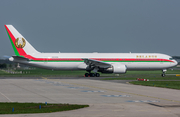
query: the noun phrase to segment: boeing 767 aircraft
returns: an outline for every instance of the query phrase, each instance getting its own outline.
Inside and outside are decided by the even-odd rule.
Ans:
[[[177,65],[177,61],[175,60],[170,56],[164,54],[154,53],[42,53],[37,51],[12,25],[5,25],[6,30],[13,48],[15,55],[8,59],[15,62],[29,65],[42,68],[56,70],[86,70],[85,76],[87,77],[89,76],[94,77],[94,76],[98,77],[101,75],[97,72],[106,73],[113,73],[117,74],[126,73],[127,70],[162,70],[162,75],[164,78],[166,69]],[[90,72],[93,71],[93,73]]]

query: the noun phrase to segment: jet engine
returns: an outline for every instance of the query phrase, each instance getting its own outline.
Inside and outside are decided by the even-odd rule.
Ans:
[[[113,64],[112,65],[112,66],[108,68],[104,69],[100,69],[99,71],[103,73],[112,73],[119,74],[126,73],[127,68],[126,65],[117,63]]]

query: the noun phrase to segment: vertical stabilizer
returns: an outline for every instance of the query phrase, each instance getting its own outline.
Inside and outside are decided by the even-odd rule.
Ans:
[[[24,37],[11,25],[5,25],[6,30],[8,35],[14,51],[17,57],[18,56],[30,55],[34,54],[39,53]]]

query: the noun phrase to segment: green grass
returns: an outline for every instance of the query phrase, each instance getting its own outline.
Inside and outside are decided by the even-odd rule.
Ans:
[[[66,77],[71,76],[75,76],[73,75],[78,76],[83,76],[85,72],[86,71],[63,71],[57,70],[59,71],[53,70],[54,71],[50,70],[37,68],[36,69],[28,70],[21,70],[23,69],[16,70],[12,70],[10,71],[18,72],[22,72],[22,75],[21,73],[17,73],[15,74],[3,72],[4,71],[0,70],[0,76],[3,77],[3,76],[6,77],[6,76],[13,77],[22,77],[35,76],[33,77],[42,76],[68,76]]]
[[[83,105],[67,104],[49,104],[45,105],[45,103],[16,103],[18,102],[12,103],[5,103],[1,102],[0,105],[0,114],[16,114],[33,113],[48,113],[53,112],[66,111],[71,110],[78,109],[86,107],[89,107],[89,105]],[[39,105],[41,105],[41,109],[39,109]],[[12,112],[12,108],[14,108],[14,112]]]
[[[101,80],[137,80],[135,79],[140,78],[152,80],[180,80],[180,77],[177,77],[175,74],[180,74],[180,70],[175,70],[171,71],[173,70],[169,70],[166,72],[166,76],[164,77],[161,76],[162,72],[163,71],[127,71],[127,73],[125,74],[120,74],[119,77],[105,78]],[[173,74],[175,75],[167,75],[169,74]]]
[[[180,81],[134,81],[130,82],[131,84],[140,85],[147,86],[160,87],[167,88],[176,89],[180,90]]]
[[[4,71],[0,70],[0,74],[9,74]]]
[[[162,77],[160,75],[156,75],[151,77],[152,76],[143,76],[139,75],[136,75],[132,76],[127,76],[124,78],[118,78],[120,77],[116,78],[117,77],[113,78],[105,78],[101,80],[137,80],[137,78],[146,79],[158,81],[159,80],[180,80],[180,77],[174,76],[176,75],[172,76],[168,76]]]
[[[4,72],[1,70],[0,71],[0,77],[7,77],[5,76],[10,77],[28,77],[28,76],[32,77],[35,76],[33,77],[42,76],[50,76],[48,77],[52,76],[54,77],[58,76],[56,77],[61,76],[68,77],[75,76],[79,76],[83,77],[86,72],[85,70],[66,70],[68,71],[62,70],[50,70],[38,68],[34,69],[28,70],[17,69],[19,70],[10,70],[16,72],[21,72],[22,70],[22,74],[19,73],[15,74],[8,73]],[[110,76],[114,77],[116,75],[114,74],[102,74],[100,73],[101,76]]]
[[[53,70],[54,71],[50,70],[37,68],[36,69],[24,70],[21,69],[17,70],[10,70],[16,72],[21,72],[21,70],[23,74],[18,73],[16,74],[7,73],[1,70],[0,71],[0,77],[33,77],[43,76],[46,77],[73,77],[71,76],[83,77],[85,72],[87,71],[81,70],[83,71],[69,71]],[[103,77],[113,77],[111,78],[103,79],[106,80],[136,80],[136,78],[141,78],[155,80],[165,80],[169,79],[174,80],[179,80],[180,78],[180,77],[171,76],[161,77],[162,71],[161,70],[157,71],[127,71],[127,73],[125,74],[121,74],[118,76],[117,76],[114,74],[100,74],[102,78]],[[168,70],[166,74],[180,74],[180,70]]]

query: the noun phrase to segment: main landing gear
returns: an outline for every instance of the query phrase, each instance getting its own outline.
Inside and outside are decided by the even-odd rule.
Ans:
[[[165,77],[165,72],[168,70],[164,69],[161,71],[163,72],[161,76],[164,77]]]
[[[88,77],[100,77],[100,74],[98,73],[85,73],[85,75],[83,76]]]

